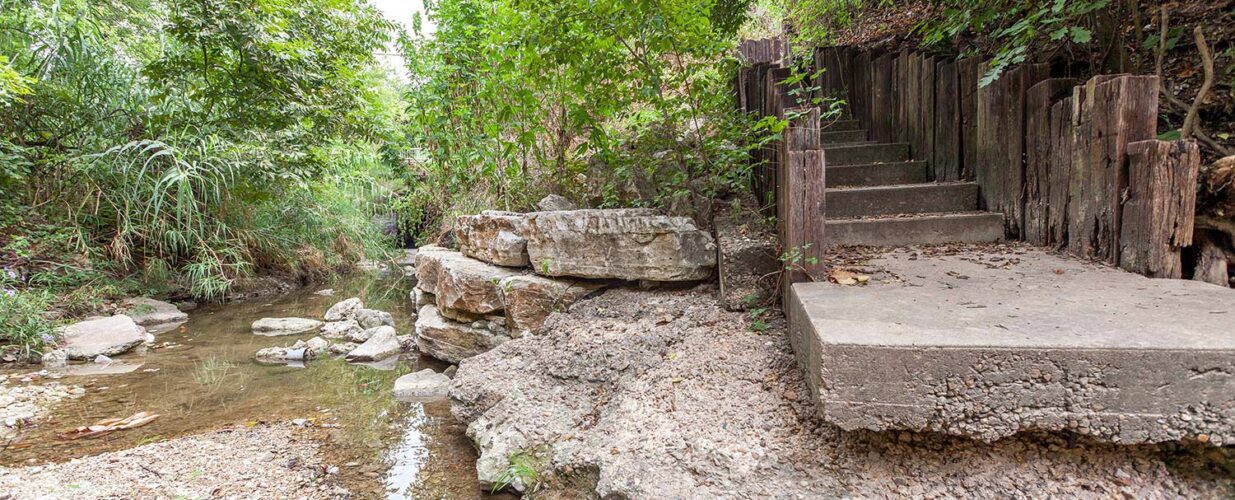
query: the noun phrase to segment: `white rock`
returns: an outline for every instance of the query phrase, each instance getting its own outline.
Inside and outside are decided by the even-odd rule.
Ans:
[[[338,321],[327,323],[322,327],[321,333],[323,337],[330,339],[339,339],[346,338],[363,330],[355,320],[347,320],[345,321]]]
[[[322,321],[304,318],[261,318],[253,323],[251,327],[254,334],[266,336],[280,336],[301,334],[319,330],[323,325]]]
[[[393,395],[397,400],[407,402],[419,402],[444,399],[448,397],[451,379],[444,374],[435,372],[431,369],[425,369],[418,372],[404,375],[397,379],[394,384]]]
[[[148,298],[130,298],[123,302],[125,313],[132,318],[135,323],[152,330],[166,331],[188,320],[188,315],[181,311],[175,305],[165,302]]]
[[[123,353],[146,341],[146,330],[138,325],[128,315],[117,315],[111,317],[88,320],[70,325],[63,330],[64,351],[69,359],[90,360],[100,355],[111,356]]]
[[[337,303],[328,309],[324,316],[325,321],[340,321],[353,319],[356,311],[364,307],[363,303],[360,298],[353,297]]]
[[[384,325],[390,326],[394,327],[394,322],[393,317],[390,313],[372,309],[362,308],[355,311],[355,320],[361,328],[368,329]]]
[[[93,362],[97,364],[110,364],[113,360],[107,356],[100,354],[94,358]]]
[[[399,343],[395,329],[389,326],[381,326],[375,328],[370,338],[347,355],[348,360],[355,361],[378,361],[398,355],[402,349]]]

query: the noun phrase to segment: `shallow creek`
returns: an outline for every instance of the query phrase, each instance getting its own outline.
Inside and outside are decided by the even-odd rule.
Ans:
[[[382,366],[351,365],[338,360],[310,361],[304,367],[263,365],[254,362],[254,353],[264,347],[288,345],[311,336],[262,337],[251,333],[249,324],[261,317],[296,317],[319,318],[330,305],[347,297],[360,296],[368,307],[392,312],[401,335],[412,331],[409,287],[401,279],[360,276],[272,298],[202,307],[189,313],[188,323],[156,336],[156,348],[117,357],[116,362],[142,365],[134,371],[120,374],[79,374],[62,377],[59,382],[86,387],[86,396],[60,403],[35,427],[25,430],[16,443],[0,453],[0,465],[21,465],[56,461],[121,449],[231,424],[256,425],[263,422],[296,421],[311,429],[332,464],[339,464],[342,484],[362,497],[413,498],[462,498],[482,496],[474,468],[476,456],[460,425],[452,419],[448,403],[398,403],[391,396],[392,383],[400,375],[428,367],[440,371],[447,365],[428,358],[405,359]],[[61,440],[56,434],[110,417],[122,418],[143,411],[161,415],[149,425],[89,439]],[[312,292],[325,288],[336,290],[334,296],[320,296]],[[95,368],[83,364],[75,370]]]

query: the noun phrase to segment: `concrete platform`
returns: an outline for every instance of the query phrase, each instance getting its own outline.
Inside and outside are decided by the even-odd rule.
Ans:
[[[960,212],[977,210],[978,204],[978,186],[973,183],[929,183],[849,188],[834,188],[826,190],[826,213],[828,218],[862,217],[901,214]]]
[[[1001,213],[979,212],[969,212],[885,218],[857,218],[843,219],[831,218],[826,220],[825,233],[828,245],[897,246],[915,244],[984,243],[1000,241],[1004,236],[1004,218]]]
[[[791,340],[823,419],[845,429],[933,431],[991,441],[1026,430],[1069,431],[1119,443],[1149,443],[1180,440],[1216,445],[1235,445],[1235,291],[1194,281],[1149,279],[1115,269],[1063,259],[1035,249],[999,254],[973,250],[946,256],[901,250],[874,257],[867,266],[879,270],[869,286],[845,286],[823,283],[795,284],[787,301]]]

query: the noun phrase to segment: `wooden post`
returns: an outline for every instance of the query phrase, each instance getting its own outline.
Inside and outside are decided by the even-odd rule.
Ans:
[[[977,58],[967,58],[957,61],[957,77],[959,104],[960,135],[961,180],[976,180],[978,131],[977,124],[977,97],[979,90],[978,83],[981,74],[979,70],[987,66]]]
[[[1028,89],[1025,105],[1026,122],[1025,131],[1024,240],[1035,245],[1047,245],[1051,243],[1049,223],[1052,195],[1052,162],[1057,158],[1053,155],[1052,112],[1054,102],[1070,93],[1076,82],[1072,79],[1047,79]]]
[[[960,103],[957,72],[957,64],[952,62],[939,62],[935,70],[935,104],[934,142],[931,163],[934,181],[955,181],[960,179],[961,151],[960,147],[961,131],[961,123],[959,109]]]
[[[1182,278],[1181,248],[1191,245],[1195,219],[1196,185],[1200,162],[1199,146],[1193,141],[1171,141],[1147,140],[1127,144],[1127,188],[1120,228],[1119,249],[1121,268],[1155,278]]]
[[[1071,117],[1072,97],[1068,96],[1051,106],[1049,118],[1050,150],[1049,163],[1049,184],[1047,220],[1047,244],[1058,249],[1066,246],[1068,239],[1068,209],[1070,197],[1070,185],[1074,137]]]
[[[787,285],[821,277],[823,272],[822,265],[825,244],[824,226],[825,190],[824,155],[820,141],[820,110],[816,107],[806,108],[789,108],[784,111],[788,124],[785,130],[782,145],[784,160],[780,165],[781,192],[783,196],[778,203],[780,217],[778,227],[784,252],[801,252],[801,261],[792,263],[796,269],[787,273],[784,281]]]
[[[1073,97],[1081,106],[1074,115],[1077,124],[1072,178],[1074,195],[1069,202],[1069,251],[1079,256],[1096,258],[1118,266],[1121,251],[1119,243],[1122,212],[1121,199],[1128,185],[1126,155],[1127,144],[1155,138],[1158,103],[1158,82],[1156,76],[1119,76],[1106,80],[1096,77],[1082,87],[1080,98]]]

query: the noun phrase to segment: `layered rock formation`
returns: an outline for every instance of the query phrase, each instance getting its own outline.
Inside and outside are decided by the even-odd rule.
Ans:
[[[710,278],[716,262],[716,247],[711,234],[696,228],[689,218],[665,216],[649,209],[617,209],[613,210],[581,210],[534,213],[528,216],[527,243],[529,258],[537,273],[548,276],[651,281],[692,281]]]

